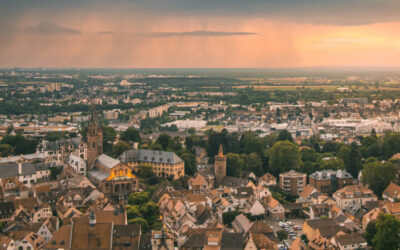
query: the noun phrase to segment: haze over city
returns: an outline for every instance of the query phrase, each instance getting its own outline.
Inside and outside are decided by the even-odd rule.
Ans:
[[[296,1],[254,0],[245,1],[233,0],[118,0],[114,1],[96,0],[74,0],[70,1],[50,0],[1,0],[0,5],[0,67],[7,68],[14,67],[135,68],[272,68],[321,67],[400,67],[400,35],[398,31],[400,27],[400,2],[393,0],[339,0],[335,1],[323,0],[300,0]]]

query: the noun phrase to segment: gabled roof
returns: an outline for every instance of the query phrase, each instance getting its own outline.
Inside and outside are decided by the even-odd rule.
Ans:
[[[233,187],[241,187],[248,186],[246,185],[250,182],[248,180],[240,178],[228,176],[225,176],[222,181],[222,186]]]
[[[342,234],[335,237],[338,242],[343,246],[355,244],[367,243],[365,239],[362,237],[360,233],[351,233],[347,234]]]
[[[67,249],[70,248],[70,244],[71,228],[72,226],[70,225],[66,225],[68,226],[62,226],[59,230],[54,233],[52,238],[51,239],[44,247],[46,249],[56,249],[63,248]]]
[[[252,234],[259,233],[264,233],[262,234],[269,233],[274,233],[274,230],[269,226],[268,226],[266,222],[259,220],[258,220],[253,223],[248,231],[250,233],[254,233]]]
[[[119,158],[122,162],[126,163],[131,162],[145,162],[152,163],[173,164],[182,163],[183,161],[182,159],[173,152],[152,150],[140,149],[137,150],[135,149],[133,150],[129,150],[124,152]]]
[[[250,228],[251,224],[250,220],[245,216],[242,214],[240,214],[235,217],[234,221],[237,221],[243,228],[246,233],[249,228]]]
[[[74,223],[72,228],[71,239],[71,249],[110,249],[112,240],[112,231],[113,225],[110,223],[97,223],[92,226],[87,223]]]
[[[244,249],[243,235],[240,233],[233,233],[223,232],[221,242],[221,250],[240,250]]]
[[[251,234],[251,236],[258,250],[259,249],[269,249],[273,250],[274,249],[278,249],[277,245],[266,236],[263,234],[255,233],[257,234]]]
[[[383,195],[389,197],[389,198],[396,197],[400,197],[400,186],[392,182],[386,187],[387,188],[383,191]]]
[[[111,169],[120,163],[120,161],[113,158],[105,154],[101,154],[96,160],[97,162],[106,167]]]

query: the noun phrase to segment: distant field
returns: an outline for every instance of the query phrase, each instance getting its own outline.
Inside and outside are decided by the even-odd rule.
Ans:
[[[334,91],[341,87],[344,87],[337,85],[304,85],[306,86],[300,85],[252,85],[254,86],[250,86],[255,89],[256,90],[262,91],[275,90],[289,90],[308,89],[317,90],[321,89],[325,91]],[[356,91],[373,91],[377,90],[396,91],[400,91],[400,84],[395,84],[392,83],[388,84],[381,85],[377,88],[373,85],[362,85],[360,86],[356,85],[352,85],[344,86],[345,87],[349,88],[350,90],[352,89]],[[242,89],[250,87],[247,85],[242,85],[233,87],[233,88]]]
[[[304,87],[301,85],[260,85],[256,86],[251,86],[253,88],[257,90],[263,91],[281,89],[289,90],[306,89],[322,89],[332,91],[337,89],[338,87],[339,86],[320,85],[316,85],[304,86]],[[235,86],[234,88],[242,89],[245,88],[250,87],[247,85],[243,85],[241,86]]]

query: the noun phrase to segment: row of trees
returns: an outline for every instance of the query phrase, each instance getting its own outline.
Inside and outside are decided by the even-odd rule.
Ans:
[[[162,230],[162,224],[160,220],[160,216],[159,209],[158,205],[151,200],[150,199],[150,194],[147,192],[135,192],[130,195],[128,199],[129,204],[126,208],[128,221],[129,224],[137,224],[141,225],[143,232],[147,232],[151,229],[152,230]]]
[[[1,157],[5,157],[11,155],[29,154],[35,152],[38,144],[38,140],[28,139],[23,136],[19,134],[15,134],[17,135],[6,135],[0,142],[0,155]]]

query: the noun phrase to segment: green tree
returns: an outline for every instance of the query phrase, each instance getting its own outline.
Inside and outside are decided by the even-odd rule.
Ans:
[[[222,214],[223,224],[228,225],[230,227],[231,227],[231,223],[233,222],[237,215],[238,215],[242,212],[238,211],[228,211],[230,212],[226,212]]]
[[[15,155],[26,154],[30,154],[35,152],[38,144],[39,143],[35,140],[26,139],[25,137],[19,134],[18,134],[14,136],[12,135],[8,135],[4,137],[3,138],[0,142],[0,144],[7,144],[12,146],[13,148],[13,152]]]
[[[309,241],[306,234],[302,234],[300,238],[301,238],[302,241],[306,244],[310,243],[309,242]]]
[[[50,170],[50,179],[53,180],[57,180],[57,178],[62,169],[57,167],[51,167]]]
[[[328,159],[323,159],[320,168],[322,170],[327,170],[331,169],[334,170],[345,169],[345,165],[342,159],[340,158],[334,157],[332,157]]]
[[[170,143],[170,139],[172,138],[168,135],[164,133],[160,135],[159,136],[156,141],[156,143],[161,145],[163,149],[164,150],[168,149],[167,148]]]
[[[103,151],[107,153],[111,153],[112,151],[112,147],[117,135],[117,134],[114,128],[106,126],[104,126],[103,129]]]
[[[361,159],[358,151],[355,149],[346,145],[343,145],[340,149],[338,155],[343,161],[346,167],[346,171],[350,173],[353,177],[357,177],[360,170],[362,168]]]
[[[154,174],[151,166],[145,164],[141,164],[137,166],[137,170],[136,173],[138,177],[145,178],[149,178],[153,176]]]
[[[12,146],[8,144],[0,144],[0,157],[6,157],[10,155],[12,155],[14,150]]]
[[[381,150],[383,159],[387,159],[391,157],[395,154],[400,152],[400,133],[387,133],[384,138]]]
[[[128,207],[127,205],[126,211],[127,215],[127,219],[129,220],[131,219],[140,217],[139,206],[137,205],[129,205]]]
[[[222,134],[218,133],[214,131],[210,131],[209,133],[206,151],[207,151],[208,156],[209,156],[211,161],[213,161],[216,154],[218,154],[219,147],[222,143]]]
[[[261,159],[258,155],[258,154],[254,152],[249,154],[248,155],[244,154],[241,155],[243,159],[244,164],[243,165],[243,170],[252,172],[257,176],[261,176],[264,172],[262,167],[262,163]]]
[[[301,152],[299,151],[298,146],[288,141],[277,141],[269,151],[269,164],[271,171],[277,177],[279,173],[288,171],[292,169],[298,169],[301,163]]]
[[[378,161],[374,161],[366,164],[362,172],[362,179],[364,183],[369,185],[369,187],[373,190],[375,194],[381,197],[383,191],[392,181],[396,180],[398,171],[396,166],[393,163],[389,162],[382,163]]]
[[[226,155],[227,159],[227,176],[229,176],[240,177],[243,166],[243,159],[239,156],[241,155],[233,153],[229,153]]]
[[[51,132],[49,133],[43,138],[49,141],[55,141],[63,139],[66,139],[68,137],[67,133],[63,132]]]
[[[372,128],[371,133],[371,137],[377,138],[377,136],[376,132],[374,128]]]
[[[287,239],[288,237],[288,233],[284,230],[281,230],[277,231],[277,237],[280,242]]]
[[[196,156],[192,153],[183,153],[181,157],[185,164],[185,174],[189,175],[190,176],[194,175],[197,171],[197,169]]]
[[[132,205],[141,205],[146,203],[150,200],[149,193],[145,192],[136,192],[129,195],[128,199],[128,203]]]
[[[377,232],[376,225],[376,221],[370,221],[367,226],[364,234],[363,235],[363,236],[366,240],[369,246],[373,246],[373,239],[374,237]]]
[[[396,249],[400,249],[400,221],[391,215],[385,214],[380,214],[376,223],[376,229],[377,231],[372,241],[374,246],[374,249],[379,250]]]
[[[243,135],[240,141],[242,152],[246,154],[249,154],[254,152],[261,156],[266,148],[264,140],[263,140],[255,135],[255,133],[251,131],[246,131]]]
[[[279,133],[278,137],[278,141],[283,141],[287,140],[288,141],[293,142],[293,139],[291,133],[286,130],[283,130]]]
[[[192,151],[193,149],[193,139],[191,137],[187,137],[185,140],[185,146],[187,151]]]
[[[128,129],[121,133],[120,138],[121,140],[129,142],[140,142],[141,140],[139,131],[133,127],[129,127]]]
[[[112,156],[116,158],[118,157],[124,152],[130,149],[131,148],[129,144],[123,141],[119,141],[119,142],[113,145],[112,150]]]

